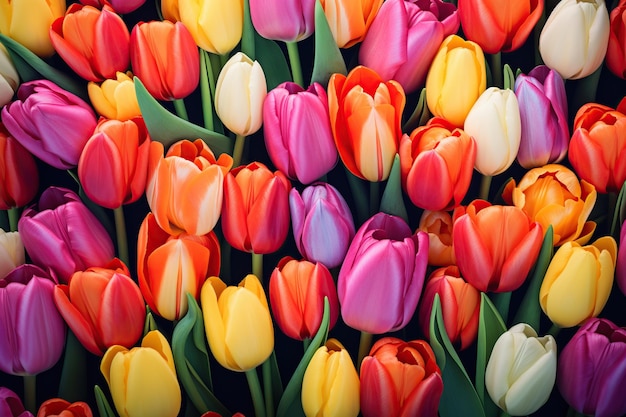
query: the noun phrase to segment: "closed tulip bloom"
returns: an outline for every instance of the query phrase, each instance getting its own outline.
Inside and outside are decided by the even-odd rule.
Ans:
[[[626,0],[621,0],[615,8],[610,13],[610,32],[606,55],[606,64],[611,72],[622,79],[626,79]]]
[[[461,129],[454,127],[450,122],[440,118],[432,118],[426,125],[414,129],[410,136],[405,134],[401,139],[399,151],[401,171],[402,184],[412,203],[418,207],[433,211],[450,210],[459,205],[465,196],[469,188],[473,174],[476,157],[476,146],[473,138]]]
[[[220,245],[214,232],[199,236],[182,233],[175,236],[170,235],[159,227],[153,214],[149,213],[141,224],[138,237],[137,268],[138,281],[141,292],[148,306],[157,314],[170,321],[178,320],[184,316],[188,310],[187,292],[198,301],[202,285],[209,276],[218,275],[220,270]]]
[[[90,105],[78,97],[47,80],[36,80],[21,84],[17,94],[17,99],[3,108],[1,113],[2,121],[10,134],[23,146],[36,157],[55,168],[64,170],[76,167],[84,145],[91,135],[96,125],[96,117]]]
[[[66,15],[55,20],[50,27],[50,38],[55,49],[64,61],[81,77],[89,81],[101,81],[105,79],[114,77],[118,71],[126,71],[130,63],[129,48],[130,35],[127,27],[121,16],[116,13],[110,6],[106,5],[100,10],[92,6],[84,6],[79,3],[73,3],[67,10]]]
[[[215,98],[215,110],[220,119],[229,130],[238,135],[245,136],[250,135],[259,130],[263,122],[263,107],[267,92],[265,75],[261,66],[257,61],[252,61],[248,56],[241,52],[236,52],[221,69],[216,85]]]
[[[21,399],[17,394],[8,388],[4,387],[0,387],[0,415],[8,417],[33,417],[33,414],[25,409]]]
[[[492,205],[481,200],[476,200],[467,206],[465,213],[456,218],[454,223],[453,248],[459,269],[464,279],[480,291],[487,292],[506,292],[515,290],[522,285],[536,260],[543,242],[543,227],[537,222],[532,220],[519,208],[511,206]]]
[[[43,192],[37,204],[24,210],[18,224],[18,229],[27,253],[34,263],[43,268],[47,268],[52,271],[60,282],[66,283],[75,271],[84,270],[93,266],[105,266],[114,256],[114,248],[111,238],[104,227],[74,191],[60,187],[48,187]]]
[[[17,90],[20,83],[19,75],[5,47],[0,45],[0,106],[3,106],[7,104],[12,100],[14,95]]]
[[[427,265],[428,249],[428,235],[420,231],[413,233],[402,218],[381,212],[374,215],[359,228],[349,248],[339,273],[337,286],[343,320],[349,326],[358,330],[374,334],[379,334],[396,331],[405,327],[413,316],[422,290]],[[362,309],[365,304],[368,308]]]
[[[359,377],[349,353],[337,339],[329,339],[324,345],[317,349],[306,368],[302,382],[301,397],[302,406],[306,417],[327,417],[332,416],[355,417],[359,414],[360,408],[359,400],[360,394],[360,386]]]
[[[328,101],[326,92],[321,84],[315,82],[305,90],[297,84],[292,82],[285,82],[270,91],[264,101],[263,106],[263,130],[267,152],[273,164],[292,180],[297,180],[304,184],[308,184],[318,179],[333,169],[337,163],[338,157],[329,120]]]
[[[449,212],[441,211],[434,211],[424,210],[420,218],[418,229],[428,234],[429,241],[428,264],[431,266],[442,266],[455,265],[456,262],[452,248],[452,241],[453,219]]]
[[[130,41],[130,58],[134,74],[141,80],[147,90],[155,99],[168,101],[185,98],[195,90],[199,83],[200,67],[198,50],[191,35],[186,27],[180,22],[173,23],[169,21],[151,21],[147,22],[140,22],[132,29]]]
[[[224,183],[224,196],[221,221],[222,229],[225,239],[237,250],[259,254],[268,254],[277,251],[282,245],[286,239],[290,224],[289,203],[289,193],[291,185],[288,179],[279,171],[272,172],[263,164],[259,162],[253,162],[247,165],[236,168],[227,174]]]
[[[249,3],[251,20],[256,31],[263,37],[269,39],[287,42],[297,42],[305,39],[312,35],[315,29],[315,0],[300,0],[285,2],[279,1],[251,0]]]
[[[166,232],[173,235],[184,232],[193,235],[204,235],[212,231],[220,216],[222,205],[224,178],[232,166],[233,161],[230,155],[223,153],[216,159],[213,153],[206,143],[199,138],[194,141],[182,140],[173,144],[163,156],[164,148],[162,144],[155,141],[151,142],[148,170],[148,181],[146,185],[146,198],[158,224]]]
[[[320,262],[330,269],[339,266],[342,262],[355,233],[355,225],[349,206],[339,191],[331,185],[326,183],[316,183],[306,187],[300,194],[296,188],[292,188],[289,195],[289,202],[292,228],[296,245],[301,255],[306,259],[313,262]]]
[[[329,110],[332,131],[339,155],[348,170],[357,177],[373,182],[386,180],[390,173],[394,158],[397,153],[401,136],[401,119],[406,100],[404,92],[399,83],[393,80],[385,82],[374,70],[359,65],[346,76],[336,73],[330,77],[328,88]]]
[[[587,1],[571,0],[561,0],[551,12],[542,29],[539,41],[539,52],[544,63],[549,67],[557,71],[565,79],[577,79],[585,77],[591,74],[603,64],[608,45],[610,28],[609,14],[604,0],[591,0]]]
[[[66,333],[66,326],[54,303],[53,294],[56,282],[49,274],[39,267],[29,264],[24,264],[16,268],[0,281],[0,311],[5,312],[0,319],[0,332],[5,339],[0,345],[0,371],[13,375],[35,375],[50,369],[58,362],[65,347]]]
[[[91,408],[86,402],[78,401],[71,403],[70,402],[60,398],[51,398],[42,403],[38,410],[37,417],[55,417],[59,416],[64,417],[92,417],[93,415]]]
[[[10,273],[16,267],[25,263],[25,250],[22,241],[18,232],[7,232],[0,228],[0,280]]]
[[[372,347],[368,356],[363,359],[360,369],[360,408],[364,417],[405,417],[414,416],[437,417],[440,398],[443,392],[443,380],[432,349],[424,340],[414,340],[407,342],[394,337],[385,337],[377,341]]]
[[[13,208],[22,207],[31,202],[37,193],[39,184],[39,178],[38,169],[34,158],[31,153],[24,148],[8,131],[0,121],[0,210],[6,210]]]
[[[539,299],[542,310],[555,324],[561,327],[570,327],[577,326],[590,317],[597,317],[605,306],[612,288],[617,257],[617,244],[611,236],[604,236],[589,245],[583,246],[575,242],[568,242],[561,246],[554,255],[544,277],[540,290]]]
[[[73,274],[68,285],[57,285],[54,291],[54,301],[59,311],[74,334],[85,348],[95,355],[102,356],[109,347],[115,345],[121,345],[128,348],[132,347],[142,336],[146,312],[144,300],[137,284],[131,279],[129,269],[118,259],[116,258],[104,267],[92,267],[82,271],[78,271]]]
[[[202,287],[201,300],[206,335],[211,352],[217,361],[224,367],[230,370],[243,372],[253,369],[262,364],[271,354],[274,348],[274,332],[267,299],[262,284],[256,276],[249,274],[236,286],[228,286],[218,277],[210,277]]]
[[[101,360],[100,369],[108,385],[116,410],[120,417],[142,417],[148,415],[156,417],[176,417],[180,411],[182,400],[181,390],[177,379],[172,350],[166,338],[157,329],[147,333],[143,338],[140,347],[135,347],[129,350],[122,346],[116,345],[109,348]]]
[[[434,57],[426,78],[426,102],[431,113],[435,116],[444,118],[457,127],[462,127],[466,117],[472,107],[486,88],[486,71],[484,54],[479,45],[471,41],[467,41],[457,35],[452,34],[445,38],[441,44],[437,53]]]
[[[101,9],[106,5],[110,5],[116,13],[123,14],[131,13],[139,8],[144,4],[146,0],[81,0],[81,4],[90,5],[99,9]]]
[[[527,416],[541,408],[548,400],[556,380],[557,364],[557,343],[551,334],[540,338],[532,327],[524,323],[519,323],[512,327],[498,338],[494,346],[485,371],[485,385],[492,401],[505,412],[512,416]]]
[[[415,3],[423,10],[427,10],[434,14],[439,21],[443,24],[445,37],[458,32],[460,25],[460,19],[457,8],[455,4],[440,0],[416,0]]]
[[[370,27],[384,0],[364,0],[360,1],[344,0],[320,0],[329,26],[337,45],[341,48],[348,48],[362,41]]]
[[[137,99],[132,72],[117,72],[115,78],[107,79],[100,83],[92,82],[88,83],[87,88],[90,101],[99,115],[108,119],[113,119],[123,121],[142,116]]]
[[[476,144],[476,155],[475,168],[483,175],[492,176],[502,173],[511,166],[517,156],[521,140],[521,119],[518,101],[514,92],[509,89],[500,89],[496,87],[490,87],[482,93],[472,107],[465,120],[463,129],[468,135],[472,136]]]

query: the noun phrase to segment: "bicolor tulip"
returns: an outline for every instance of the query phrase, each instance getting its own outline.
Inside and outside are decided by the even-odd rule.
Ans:
[[[440,399],[443,392],[443,382],[440,369],[436,362],[435,354],[430,346],[424,340],[414,340],[407,342],[394,337],[385,337],[376,341],[369,353],[362,361],[360,369],[360,408],[364,417],[406,417],[413,416],[436,417]]]
[[[321,262],[314,263],[304,260],[299,261],[290,257],[283,257],[273,271],[269,283],[269,299],[274,319],[281,331],[289,337],[297,340],[312,339],[319,329],[322,319],[324,308],[324,298],[328,298],[330,309],[329,329],[333,328],[339,316],[339,306],[335,284],[330,272]]]
[[[175,23],[165,20],[161,21],[138,22],[132,30],[130,40],[130,56],[133,72],[141,81],[149,93],[158,100],[172,100],[184,98],[193,92],[199,84],[200,70],[199,56],[197,47],[188,29],[180,22]]]
[[[428,235],[420,231],[413,233],[402,218],[381,212],[371,217],[360,227],[351,243],[339,273],[337,286],[342,316],[345,323],[352,328],[369,333],[378,334],[396,331],[406,326],[413,316],[421,294],[426,272],[428,253]]]
[[[598,239],[589,245],[583,246],[575,242],[568,242],[561,246],[554,255],[545,274],[539,293],[539,300],[542,309],[554,324],[560,327],[571,327],[579,325],[589,318],[598,316],[603,309],[609,297],[613,285],[615,268],[617,259],[617,243],[611,236],[605,236]]]
[[[0,33],[18,42],[37,55],[44,58],[52,56],[55,51],[49,37],[49,29],[54,20],[63,16],[66,10],[66,0],[42,0],[24,1],[0,0]]]
[[[561,164],[549,164],[542,167],[534,168],[526,172],[517,186],[514,180],[507,183],[503,193],[503,197],[507,204],[512,204],[521,209],[534,221],[539,222],[545,232],[551,224],[553,228],[553,243],[555,247],[570,241],[576,241],[581,244],[585,244],[589,240],[595,229],[597,223],[587,220],[596,202],[597,193],[593,185],[583,180],[579,181],[574,172]]]
[[[418,229],[428,234],[429,241],[428,264],[431,266],[444,266],[455,265],[456,262],[452,248],[452,241],[453,219],[449,212],[441,211],[434,211],[424,210],[419,221]]]
[[[543,241],[543,229],[540,223],[532,220],[519,207],[494,205],[482,200],[475,200],[465,208],[465,214],[459,214],[454,221],[453,248],[459,269],[464,279],[481,292],[506,292],[515,290],[522,285],[536,260]]]
[[[524,323],[520,323],[513,326],[499,337],[493,347],[485,372],[485,386],[493,402],[505,412],[512,416],[526,416],[534,413],[546,403],[556,382],[557,366],[557,346],[554,337],[550,335],[539,337],[532,327]]]
[[[289,194],[289,202],[292,228],[296,245],[301,255],[306,259],[313,262],[320,262],[330,269],[339,266],[342,262],[355,233],[355,226],[350,208],[340,192],[330,184],[324,183],[315,183],[305,188],[300,194],[296,188],[292,188]]]
[[[369,29],[384,0],[364,0],[356,2],[349,0],[320,0],[322,6],[329,26],[337,45],[341,48],[348,48],[362,41]]]
[[[578,110],[574,122],[573,132],[569,146],[569,159],[574,170],[580,178],[592,184],[598,193],[618,193],[626,180],[626,99],[623,99],[617,109],[594,103],[587,103]]]
[[[202,287],[201,300],[206,335],[210,349],[218,363],[229,370],[241,372],[251,370],[262,364],[272,354],[274,347],[274,334],[273,325],[265,292],[261,283],[256,276],[249,274],[236,286],[228,286],[218,277],[210,277]]]
[[[156,417],[172,417],[177,416],[181,408],[182,398],[181,390],[177,379],[172,350],[166,338],[157,329],[149,332],[144,336],[140,347],[135,347],[129,350],[123,346],[115,345],[107,350],[100,363],[100,370],[108,385],[116,410],[120,417],[140,417],[148,415]]]
[[[0,280],[10,273],[15,268],[25,263],[25,250],[22,241],[18,232],[7,232],[0,228]]]
[[[341,159],[348,170],[357,177],[373,182],[386,180],[390,173],[394,158],[397,153],[401,136],[401,119],[406,100],[403,89],[397,81],[385,81],[373,70],[363,66],[357,66],[346,76],[337,72],[330,77],[328,88],[329,111],[333,136]]]
[[[4,46],[0,44],[0,107],[1,107],[9,103],[13,98],[17,90],[20,83],[19,75],[14,65],[12,60]]]
[[[17,99],[3,108],[1,113],[2,121],[9,133],[23,145],[29,152],[54,168],[64,170],[76,167],[79,157],[86,142],[94,131],[97,122],[95,114],[89,104],[75,95],[61,88],[49,80],[34,80],[20,85],[17,94]]]
[[[27,253],[34,263],[39,266],[51,270],[60,282],[66,283],[75,271],[84,270],[93,266],[105,266],[114,256],[114,247],[111,238],[104,227],[74,191],[65,188],[51,186],[44,190],[39,199],[38,204],[25,209],[18,223],[18,229]]]
[[[426,78],[426,102],[431,113],[435,116],[444,118],[457,127],[462,127],[466,117],[472,107],[486,88],[486,71],[484,54],[479,45],[474,42],[465,40],[459,36],[452,34],[445,38],[441,44],[432,62]]]
[[[561,0],[550,13],[541,31],[539,42],[539,52],[544,63],[549,67],[557,71],[565,79],[577,79],[585,77],[591,74],[602,65],[607,51],[610,29],[609,14],[604,0],[590,0],[586,1],[572,0]]]
[[[32,264],[23,264],[10,272],[4,279],[0,280],[0,311],[5,312],[0,318],[0,331],[5,340],[0,345],[0,371],[13,375],[36,375],[53,367],[59,360],[64,350],[66,338],[66,326],[54,303],[53,294],[56,283],[53,277],[42,269]]]
[[[159,227],[153,214],[149,213],[144,219],[140,227],[138,238],[137,260],[137,273],[140,290],[148,306],[157,314],[171,321],[181,319],[188,311],[187,292],[198,301],[203,283],[209,276],[218,275],[220,270],[220,245],[214,232],[199,236],[183,233],[173,236]]]
[[[328,339],[325,344],[317,349],[306,368],[302,382],[301,399],[304,414],[308,417],[327,417],[331,416],[354,417],[359,416],[360,406],[359,402],[360,392],[360,386],[359,377],[349,353],[339,341],[334,339]]]
[[[623,294],[626,295],[626,250],[618,250],[618,255],[616,266],[615,279],[617,283],[618,287]],[[619,243],[619,248],[625,248],[626,242],[626,221],[621,224]]]
[[[610,29],[609,40],[605,60],[606,65],[609,70],[618,77],[626,80],[626,0],[621,0],[618,4],[610,13]]]
[[[544,65],[533,68],[528,74],[519,74],[515,81],[514,90],[518,101],[521,123],[521,136],[520,145],[517,155],[517,160],[521,166],[528,169],[545,165],[549,163],[557,163],[564,159],[568,149],[569,141],[569,129],[567,100],[564,82],[560,75],[555,71]]]
[[[251,20],[256,31],[263,37],[269,39],[287,42],[297,42],[305,39],[312,35],[315,29],[315,0],[301,0],[286,2],[279,1],[251,0],[249,3]]]
[[[162,229],[168,233],[174,235],[184,232],[191,235],[204,235],[213,230],[220,216],[222,205],[224,178],[232,166],[233,161],[230,155],[223,153],[216,159],[208,145],[200,139],[193,141],[181,140],[173,144],[164,156],[164,146],[159,142],[151,141],[148,170],[148,181],[146,185],[146,198],[157,222]]]
[[[267,254],[277,251],[282,245],[286,239],[290,224],[289,201],[290,182],[282,172],[278,171],[273,172],[261,162],[253,162],[247,165],[236,168],[227,174],[224,181],[224,196],[222,209],[221,226],[225,238],[231,246],[238,250],[258,254]]]
[[[605,318],[596,318],[588,320],[581,326],[564,347],[559,357],[557,380],[557,385],[560,393],[567,403],[578,413],[600,417],[618,417],[626,414],[626,399],[621,388],[626,384],[626,329]]]
[[[477,338],[481,298],[480,292],[466,281],[461,275],[457,266],[440,267],[432,272],[426,282],[419,306],[418,315],[420,327],[425,335],[429,335],[430,318],[435,295],[439,295],[446,332],[451,342],[462,351],[474,343]]]
[[[521,137],[521,119],[518,101],[513,90],[490,87],[481,94],[468,113],[464,123],[464,131],[473,138],[476,144],[476,154],[475,169],[484,175],[493,176],[502,173],[510,167],[516,159],[520,145]]]
[[[474,170],[474,166],[476,159],[476,145],[474,139],[461,129],[457,128],[445,119],[434,117],[428,123],[413,130],[410,135],[403,135],[399,150],[402,184],[405,191],[412,203],[418,207],[431,211],[450,210],[459,205],[468,191]]]
[[[116,13],[123,14],[127,14],[132,12],[136,10],[142,6],[147,0],[81,0],[81,4],[90,5],[99,9],[103,9],[104,5],[108,5],[114,9]]]
[[[130,35],[128,29],[121,16],[116,13],[109,5],[104,5],[101,10],[89,5],[85,6],[79,3],[74,3],[69,6],[64,17],[60,17],[53,22],[50,28],[50,38],[55,49],[61,58],[81,77],[89,81],[95,82],[114,77],[118,71],[127,71],[130,61],[129,49]]]
[[[329,121],[328,100],[324,87],[318,83],[311,84],[306,90],[294,82],[285,82],[270,91],[263,102],[263,130],[267,152],[273,164],[292,180],[297,180],[304,184],[308,184],[318,179],[333,169],[337,163],[338,157]]]
[[[0,210],[6,210],[13,208],[22,207],[31,202],[37,193],[39,184],[39,178],[38,169],[34,158],[31,153],[24,148],[8,131],[4,125],[0,121]]]
[[[132,347],[141,337],[143,332],[146,313],[145,303],[139,288],[130,276],[129,268],[116,258],[104,267],[91,267],[83,271],[78,271],[73,274],[68,285],[57,285],[54,291],[54,301],[59,311],[74,334],[84,347],[95,355],[102,356],[107,349],[114,345],[121,345],[128,348]]]
[[[93,413],[89,405],[83,401],[78,401],[71,403],[70,402],[60,398],[51,398],[43,402],[39,408],[36,417],[92,417]]]
[[[544,0],[508,0],[504,1],[488,0],[473,1],[469,0],[460,0],[457,4],[464,36],[480,45],[484,52],[491,54],[502,52],[511,52],[520,48],[526,41],[541,17],[544,7]]]
[[[90,101],[98,114],[104,118],[123,121],[142,116],[137,99],[132,72],[117,72],[114,79],[107,79],[100,83],[89,82],[87,88]]]
[[[242,52],[236,52],[221,69],[216,85],[215,98],[215,110],[220,119],[228,129],[238,135],[245,136],[252,134],[259,130],[263,122],[263,104],[267,94],[267,86],[264,71],[258,61],[254,61]]]
[[[0,389],[0,415],[8,417],[33,417],[33,414],[25,409],[21,399],[15,392],[6,387],[2,386]]]

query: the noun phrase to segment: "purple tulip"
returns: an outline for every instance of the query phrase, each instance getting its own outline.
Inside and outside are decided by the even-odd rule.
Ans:
[[[57,282],[46,272],[37,266],[30,264],[24,264],[16,268],[0,281],[0,330],[3,340],[0,344],[0,371],[14,375],[35,375],[49,369],[57,363],[61,356],[65,345],[66,325],[55,304],[53,293]]]
[[[296,42],[307,38],[314,32],[315,26],[315,0],[293,0],[289,1],[265,0],[250,0],[249,4],[251,19],[254,27],[259,34],[265,38],[287,42]]]
[[[345,256],[351,241],[355,234],[355,227],[351,211],[345,200],[338,190],[328,183],[316,183],[305,188],[300,196],[296,188],[290,190],[289,200],[293,232],[295,241],[300,254],[307,260],[311,262],[319,262],[330,269],[340,265]]]
[[[625,296],[626,294],[626,221],[624,221],[621,227],[619,246],[618,247],[622,250],[618,250],[618,254],[616,266],[615,277],[618,287]]]
[[[557,378],[557,385],[562,396],[571,407],[580,413],[597,417],[618,417],[626,414],[626,397],[623,392],[626,381],[626,329],[618,327],[608,319],[598,318],[592,318],[584,323],[566,345],[559,358]]]
[[[33,417],[32,413],[26,410],[20,398],[16,393],[9,389],[5,387],[0,387],[0,416],[7,417]]]
[[[424,283],[428,257],[428,235],[420,230],[414,234],[402,218],[380,212],[376,214],[364,223],[357,232],[349,248],[340,271],[337,285],[342,317],[345,323],[355,329],[374,334],[379,334],[396,331],[406,326],[414,314]]]
[[[570,138],[568,122],[568,111],[566,93],[563,79],[557,72],[544,65],[540,65],[531,70],[528,75],[521,74],[516,78],[514,90],[518,100],[521,122],[521,140],[517,158],[520,165],[528,169],[554,163],[560,162],[566,155]]]
[[[49,80],[37,80],[21,84],[17,92],[17,99],[2,109],[2,120],[7,130],[23,147],[46,163],[56,168],[64,170],[77,166],[80,155],[85,144],[92,134],[96,126],[96,115],[89,105],[84,101],[70,92],[64,90]]]
[[[25,209],[18,223],[18,230],[26,251],[33,263],[43,268],[49,268],[62,283],[66,283],[75,271],[84,270],[90,267],[99,267],[104,266],[115,256],[113,243],[105,228],[91,212],[76,193],[68,189],[57,187],[49,187],[42,194],[39,201],[38,207],[32,206]]]

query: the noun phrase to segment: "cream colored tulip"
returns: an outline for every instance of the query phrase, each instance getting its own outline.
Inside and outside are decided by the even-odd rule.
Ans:
[[[90,100],[96,111],[100,115],[106,118],[124,121],[141,116],[141,111],[137,100],[132,72],[117,72],[116,79],[109,79],[105,80],[101,83],[89,82],[87,87]]]
[[[0,108],[11,101],[20,83],[19,75],[5,47],[0,43]]]
[[[4,278],[8,273],[18,266],[25,263],[25,250],[22,241],[18,232],[6,232],[2,229],[0,229],[0,279]]]

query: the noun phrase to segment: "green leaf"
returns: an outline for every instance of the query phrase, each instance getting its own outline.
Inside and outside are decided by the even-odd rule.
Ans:
[[[64,354],[63,365],[59,384],[58,397],[66,400],[72,402],[78,401],[86,398],[86,386],[83,382],[87,376],[86,351],[82,345],[71,330],[68,330]]]
[[[624,182],[616,199],[615,204],[611,226],[610,235],[619,241],[620,232],[621,226],[624,220],[624,216],[626,212],[626,182]]]
[[[417,127],[425,125],[431,117],[427,104],[426,99],[426,89],[422,88],[415,108],[412,114],[409,118],[404,124],[402,128],[403,132],[407,132],[409,134]]]
[[[117,417],[117,416],[110,405],[106,397],[101,388],[97,385],[95,385],[94,390],[96,401],[97,406],[100,417]]]
[[[149,307],[147,305],[146,307],[146,319],[145,317],[143,336],[144,336],[149,332],[154,330],[158,330],[158,327],[153,315]]]
[[[244,15],[242,35],[241,46],[241,51],[251,59],[254,60],[256,59],[255,43],[255,30],[253,25],[251,19],[249,4],[249,0],[244,0],[243,4],[244,6]]]
[[[340,73],[346,75],[347,71],[343,57],[330,29],[322,6],[319,0],[316,0],[315,9],[315,29],[314,33],[315,39],[315,47],[314,62],[311,83],[317,82],[326,87],[330,78],[333,73]]]
[[[283,387],[276,356],[275,351],[272,351],[272,353],[268,359],[262,364],[263,388],[264,391],[266,408],[271,409],[271,414],[267,411],[269,415],[275,415],[276,407],[280,400],[283,394]]]
[[[400,162],[399,155],[395,154],[394,160],[391,171],[384,190],[381,201],[380,211],[401,217],[408,223],[408,215],[404,203],[401,181],[400,170]]]
[[[513,90],[514,89],[515,77],[511,67],[507,64],[505,64],[504,67],[504,89],[509,89]]]

